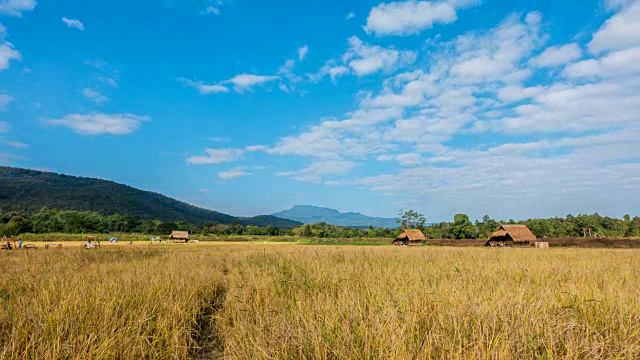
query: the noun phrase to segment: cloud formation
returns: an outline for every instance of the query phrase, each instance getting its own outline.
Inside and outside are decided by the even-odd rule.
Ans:
[[[364,28],[367,33],[383,36],[393,35],[404,36],[417,34],[426,29],[432,28],[436,24],[448,24],[457,20],[456,10],[477,3],[476,1],[412,1],[403,1],[383,3],[373,8],[368,16],[366,25]]]
[[[128,113],[118,114],[93,113],[91,114],[70,114],[58,119],[48,119],[44,122],[52,126],[59,126],[68,128],[79,134],[88,135],[125,135],[130,134],[138,130],[144,122],[150,121],[150,118],[146,116],[140,116]]]
[[[633,206],[640,193],[640,142],[640,48],[626,26],[636,26],[625,20],[637,5],[629,5],[620,9],[593,34],[584,53],[579,43],[547,45],[549,35],[542,26],[542,13],[512,14],[491,29],[467,32],[448,41],[432,43],[424,63],[400,60],[405,50],[370,45],[355,37],[349,38],[349,48],[341,59],[328,61],[316,76],[328,75],[333,78],[350,73],[363,76],[377,72],[384,77],[377,89],[361,91],[358,95],[359,107],[343,116],[322,120],[296,133],[280,138],[272,145],[258,148],[268,155],[307,159],[307,166],[279,171],[276,175],[314,183],[362,188],[387,195],[400,207],[428,204],[443,216],[454,211],[463,211],[480,218],[476,204],[500,202],[502,211],[492,216],[524,217],[533,213],[556,214],[594,211],[590,205],[610,201],[595,193],[617,199],[621,208]],[[541,204],[540,197],[559,199],[552,204]],[[372,59],[371,65],[350,62]]]
[[[531,60],[532,64],[539,67],[551,67],[568,64],[580,58],[582,54],[582,51],[576,42],[562,46],[551,46],[546,49],[539,55]]]
[[[78,30],[83,31],[85,30],[84,25],[80,20],[75,19],[71,19],[64,17],[63,16],[62,21],[70,28],[74,28]]]
[[[14,99],[11,95],[3,93],[0,93],[0,111],[6,111],[8,108],[10,104]]]
[[[201,81],[196,81],[185,78],[178,78],[178,81],[186,87],[196,88],[201,94],[206,95],[220,93],[226,93],[230,91],[226,85],[231,85],[234,90],[239,93],[243,93],[257,86],[278,80],[279,76],[269,76],[250,74],[240,74],[217,84],[208,84]]]
[[[348,39],[350,47],[342,57],[343,62],[348,65],[357,76],[363,76],[372,74],[379,71],[391,72],[400,67],[413,63],[416,59],[416,54],[412,51],[399,51],[365,43],[355,36]]]
[[[594,34],[592,39],[588,46],[590,51],[597,54],[609,50],[618,50],[633,46],[640,46],[640,20],[640,2],[637,2],[624,9],[606,21],[600,29]]]
[[[0,3],[0,14],[11,16],[20,17],[24,14],[23,13],[31,11],[35,8],[36,4],[36,0],[2,0]]]
[[[299,61],[303,61],[306,57],[308,53],[309,49],[308,45],[304,45],[304,46],[299,48],[298,51],[298,59]]]
[[[219,164],[223,163],[236,161],[242,158],[244,154],[244,149],[236,149],[226,148],[220,149],[206,148],[205,151],[206,155],[198,156],[192,156],[186,159],[188,164],[195,165],[202,165]]]
[[[178,81],[182,83],[185,87],[189,87],[194,88],[199,92],[204,95],[219,93],[225,93],[230,92],[228,88],[222,85],[216,84],[206,84],[201,81],[194,81],[189,79],[183,78],[179,78]]]
[[[250,89],[255,86],[263,84],[277,80],[279,78],[276,76],[269,76],[250,74],[239,74],[228,80],[224,81],[224,83],[233,84],[237,92],[243,92]]]
[[[239,167],[240,168],[229,169],[231,170],[223,171],[218,173],[217,177],[222,180],[228,180],[242,177],[252,175],[251,173],[245,171],[243,168]]]
[[[96,90],[88,88],[84,88],[82,91],[83,96],[92,101],[98,105],[101,105],[107,102],[109,99],[108,97],[102,94]]]
[[[6,27],[0,24],[0,71],[7,69],[10,65],[11,60],[20,60],[21,56],[20,51],[16,50],[13,44],[5,40],[7,35],[7,31]]]

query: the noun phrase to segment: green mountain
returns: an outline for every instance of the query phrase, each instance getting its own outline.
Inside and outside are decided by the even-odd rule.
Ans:
[[[167,222],[184,221],[196,224],[203,224],[209,222],[226,224],[236,221],[244,225],[271,226],[282,228],[296,227],[302,225],[298,222],[267,215],[245,218],[240,218],[191,205],[154,192],[139,190],[129,186],[101,179],[79,177],[12,167],[0,167],[0,208],[4,211],[25,211],[30,214],[44,207],[66,210],[91,210],[103,215],[120,214],[129,214],[140,220],[156,219]]]
[[[399,226],[394,218],[371,217],[358,213],[350,212],[342,213],[337,210],[326,208],[307,205],[296,205],[290,209],[273,214],[274,216],[304,223],[311,224],[323,222],[332,225],[350,227],[365,228],[369,226],[387,228],[396,228]]]

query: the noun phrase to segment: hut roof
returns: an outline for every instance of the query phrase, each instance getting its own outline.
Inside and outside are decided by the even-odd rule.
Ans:
[[[406,239],[410,241],[415,241],[426,240],[426,238],[424,234],[418,229],[403,229],[403,232],[396,238],[399,239]]]
[[[497,231],[491,235],[490,239],[497,237],[503,237],[508,235],[512,238],[514,242],[519,242],[534,241],[538,238],[530,231],[526,225],[501,225]]]
[[[171,236],[171,238],[176,239],[189,239],[189,235],[188,231],[172,231]]]

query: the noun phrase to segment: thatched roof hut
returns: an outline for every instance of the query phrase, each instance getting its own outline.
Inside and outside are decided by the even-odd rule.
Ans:
[[[526,244],[537,240],[537,237],[528,229],[526,225],[501,225],[498,230],[491,235],[488,240],[486,244],[487,245],[514,243]]]
[[[422,231],[418,229],[403,229],[402,233],[394,240],[394,244],[399,245],[421,245],[422,241],[426,240],[426,238]]]
[[[170,234],[170,239],[175,240],[181,240],[188,241],[189,239],[189,232],[187,231],[172,231],[171,236]]]

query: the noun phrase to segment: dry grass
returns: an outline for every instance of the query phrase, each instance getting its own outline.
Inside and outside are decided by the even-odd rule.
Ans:
[[[199,356],[195,349],[203,345],[200,355],[214,357],[220,350],[227,359],[412,359],[435,358],[460,359],[636,359],[640,357],[640,252],[634,250],[580,249],[501,249],[426,247],[421,248],[231,244],[192,244],[106,248],[98,251],[83,250],[0,252],[0,339],[0,358],[183,358]]]

